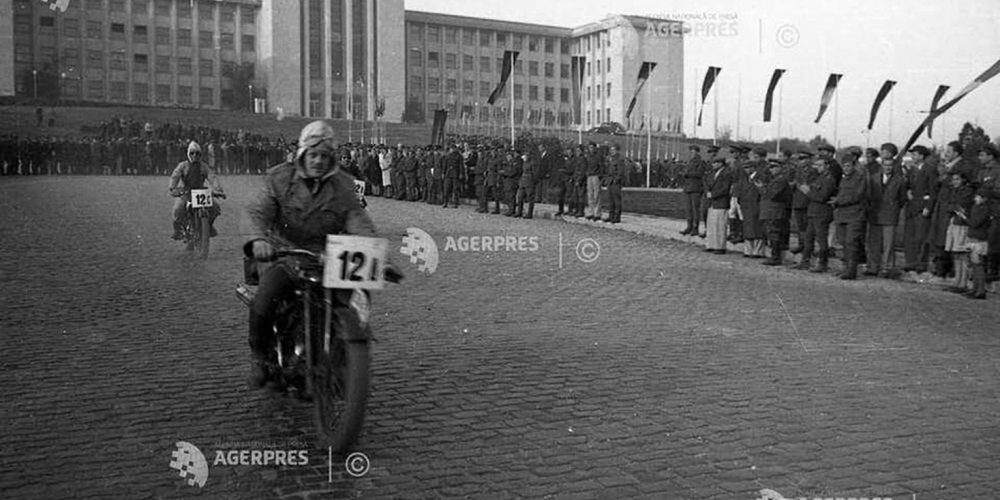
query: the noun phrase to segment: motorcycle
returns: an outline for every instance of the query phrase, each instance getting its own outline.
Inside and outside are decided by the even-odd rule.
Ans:
[[[196,251],[202,259],[207,258],[210,246],[211,230],[211,215],[213,210],[218,210],[214,203],[214,198],[225,199],[224,193],[214,192],[210,189],[192,189],[188,191],[188,200],[186,206],[186,221],[184,225],[182,240],[185,244],[188,251]],[[184,196],[183,192],[178,192],[176,196]]]
[[[360,203],[362,207],[366,209],[368,204],[365,197],[365,193],[367,184],[364,180],[355,179],[353,188],[354,192]]]
[[[370,369],[369,344],[372,340],[370,290],[383,288],[386,281],[397,283],[404,277],[393,266],[384,264],[389,241],[382,239],[329,234],[326,251],[322,254],[296,248],[278,249],[271,263],[255,261],[252,251],[252,241],[244,246],[245,282],[236,287],[236,295],[248,308],[253,302],[259,278],[269,265],[285,265],[296,283],[294,297],[279,300],[276,306],[274,327],[276,342],[268,364],[272,367],[269,378],[278,391],[296,393],[300,399],[312,402],[314,423],[320,444],[331,448],[334,453],[343,453],[354,444],[362,429],[369,389]]]

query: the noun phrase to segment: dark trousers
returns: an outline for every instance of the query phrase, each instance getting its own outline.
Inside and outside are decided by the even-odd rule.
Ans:
[[[829,239],[830,219],[823,217],[807,217],[806,229],[803,238],[800,242],[803,247],[803,262],[808,261],[814,253],[814,248],[818,246],[820,259],[825,259],[828,254],[829,248]]]
[[[792,213],[792,219],[795,225],[798,242],[797,246],[800,248],[804,248],[804,242],[807,238],[807,232],[810,221],[807,217],[807,210],[803,208],[801,209],[793,208]]]
[[[837,237],[841,241],[844,249],[843,262],[850,264],[857,264],[861,250],[861,243],[864,237],[863,226],[863,221],[859,219],[843,222],[836,222]]]
[[[620,222],[622,209],[622,189],[621,185],[617,183],[613,183],[608,186],[608,194],[610,207],[609,210],[609,220],[611,221]]]
[[[479,208],[484,212],[489,210],[489,202],[492,200],[495,206],[494,213],[499,213],[501,197],[497,185],[483,185],[478,187],[481,191],[479,198]]]
[[[567,200],[567,193],[568,191],[567,186],[569,182],[565,180],[557,181],[556,192],[557,203],[558,207],[558,212],[563,214],[564,210],[564,206]],[[572,201],[570,203],[572,206]]]
[[[418,176],[414,173],[408,173],[406,177],[407,191],[407,199],[411,201],[415,201],[419,199],[420,193],[418,182]]]
[[[518,188],[518,184],[516,179],[509,179],[504,181],[503,190],[501,194],[501,199],[507,206],[507,213],[512,215],[515,211],[516,200]]]
[[[535,203],[535,193],[534,186],[519,186],[516,196],[516,214],[531,217],[533,216],[533,210]],[[523,210],[525,202],[528,202],[528,212],[525,214]]]
[[[269,268],[262,277],[256,294],[250,308],[249,317],[249,344],[253,353],[262,358],[268,358],[273,351],[275,344],[275,338],[273,330],[275,307],[278,301],[284,298],[294,297],[295,283],[287,267],[281,263],[277,263]]]
[[[913,217],[907,216],[905,220],[903,240],[904,239],[905,268],[913,268],[920,272],[926,271],[929,251],[929,246],[926,242],[930,225],[930,219],[918,214]]]
[[[762,220],[765,230],[767,240],[772,249],[776,248],[780,251],[788,247],[783,238],[784,234],[787,232],[788,220],[786,219],[771,219],[769,220]]]
[[[450,202],[457,207],[458,205],[458,199],[459,179],[455,178],[444,178],[443,195],[444,195],[443,206],[447,206]]]
[[[699,225],[700,208],[702,195],[699,191],[694,193],[684,193],[685,197],[685,210],[687,218],[687,229],[693,231],[697,232]]]
[[[397,181],[394,185],[396,193],[395,199],[399,200],[403,200],[406,198],[408,191],[408,184],[407,179],[404,175],[400,175],[397,177]]]

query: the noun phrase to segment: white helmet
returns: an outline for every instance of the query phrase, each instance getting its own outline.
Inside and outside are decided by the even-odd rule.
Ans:
[[[301,131],[295,158],[296,162],[300,162],[307,149],[312,148],[321,148],[325,149],[332,154],[334,147],[334,132],[330,125],[321,120],[317,120],[306,125]]]
[[[192,157],[193,153],[198,153],[200,157],[202,151],[200,145],[196,142],[192,140],[189,144],[187,150],[187,157],[189,161],[195,161]]]

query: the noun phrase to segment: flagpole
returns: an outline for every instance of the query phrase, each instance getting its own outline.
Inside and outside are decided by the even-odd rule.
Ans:
[[[834,130],[833,145],[839,149],[838,133],[839,111],[839,93],[835,89],[834,100],[835,107],[834,118]]]
[[[513,148],[515,144],[514,115],[514,80],[515,76],[514,65],[515,61],[513,53],[512,51],[510,54],[510,117],[510,131],[511,147]]]
[[[716,74],[716,79],[714,83],[714,94],[713,98],[714,104],[714,126],[713,141],[713,145],[717,145],[718,139],[718,106],[719,86],[721,85]]]
[[[738,73],[738,84],[737,105],[736,128],[735,135],[735,139],[739,140],[740,136],[740,132],[741,104],[742,82],[742,73]]]
[[[651,121],[650,106],[652,90],[652,84],[651,80],[653,68],[651,67],[647,76],[646,122],[647,136],[646,161],[646,188],[650,187],[650,178],[651,171],[650,167],[651,163]]]
[[[779,98],[777,120],[777,127],[776,150],[776,154],[781,154],[781,129],[783,96],[783,84],[780,80],[778,83],[779,89]]]
[[[894,95],[890,93],[890,112],[888,132],[889,132],[889,142],[892,142],[892,135],[893,115]]]

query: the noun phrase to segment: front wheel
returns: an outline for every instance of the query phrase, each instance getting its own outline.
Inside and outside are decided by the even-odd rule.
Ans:
[[[362,429],[369,388],[370,355],[368,341],[346,341],[340,338],[333,338],[331,342],[330,353],[317,348],[316,362],[313,368],[313,384],[314,418],[320,442],[332,448],[332,453],[341,454],[347,451],[356,441]]]
[[[207,258],[209,251],[211,225],[209,224],[206,216],[202,215],[196,215],[193,221],[195,223],[194,227],[195,247],[202,259]]]

